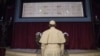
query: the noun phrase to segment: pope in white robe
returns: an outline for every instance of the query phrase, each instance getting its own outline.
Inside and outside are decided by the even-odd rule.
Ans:
[[[39,43],[40,41],[41,45],[42,56],[63,56],[64,54],[64,44],[66,41],[63,33],[61,33],[63,32],[55,28],[56,24],[57,23],[53,20],[52,19],[49,23],[50,27],[51,28],[43,32],[42,36],[41,37]]]

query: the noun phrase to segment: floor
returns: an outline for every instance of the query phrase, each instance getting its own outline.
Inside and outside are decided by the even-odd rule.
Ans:
[[[7,49],[6,51],[6,55],[4,56],[41,56],[40,53],[41,53],[39,49],[38,50],[34,49]],[[100,56],[100,50],[65,50],[65,55],[63,56]]]

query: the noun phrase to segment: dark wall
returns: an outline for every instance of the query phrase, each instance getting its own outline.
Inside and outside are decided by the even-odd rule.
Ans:
[[[95,36],[97,43],[97,47],[100,48],[100,0],[92,0],[92,9],[94,22],[95,35]]]
[[[14,5],[15,7],[14,3],[15,4],[13,0],[0,0],[0,46],[2,47],[7,46],[9,42],[8,43],[8,39],[12,39],[10,38],[12,34],[11,35],[12,29],[12,20],[14,16]],[[10,22],[10,23],[9,24],[9,22]]]

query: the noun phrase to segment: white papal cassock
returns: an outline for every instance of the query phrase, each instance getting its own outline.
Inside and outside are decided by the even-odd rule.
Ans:
[[[41,48],[42,52],[42,56],[62,56],[64,52],[64,44],[66,41],[63,33],[61,33],[63,32],[59,30],[54,27],[51,27],[51,28],[43,32],[43,33],[39,42],[42,43]]]

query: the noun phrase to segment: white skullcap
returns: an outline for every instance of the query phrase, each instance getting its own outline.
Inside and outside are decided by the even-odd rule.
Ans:
[[[48,23],[51,25],[55,25],[57,23],[53,20],[52,20]]]

